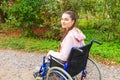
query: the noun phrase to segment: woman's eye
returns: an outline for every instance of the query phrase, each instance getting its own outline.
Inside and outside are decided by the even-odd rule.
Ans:
[[[68,21],[67,17],[66,19],[65,17],[65,21]]]
[[[69,21],[69,19],[67,18],[60,18],[62,19],[60,20]]]

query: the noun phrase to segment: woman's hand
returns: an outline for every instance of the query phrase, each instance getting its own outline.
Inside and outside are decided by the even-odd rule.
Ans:
[[[49,50],[49,51],[46,56],[46,60],[48,60],[50,56],[54,51],[53,50]]]

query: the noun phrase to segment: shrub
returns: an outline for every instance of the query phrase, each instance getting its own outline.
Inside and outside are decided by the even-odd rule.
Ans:
[[[59,19],[58,20],[59,6],[57,0],[45,0],[47,1],[41,0],[18,0],[13,4],[9,1],[4,1],[2,2],[2,6],[0,6],[0,10],[1,8],[4,12],[5,13],[7,14],[6,22],[9,26],[7,27],[12,27],[23,28],[23,31],[26,31],[22,34],[24,35],[25,33],[25,36],[33,34],[32,33],[30,26],[33,25],[37,25],[41,27],[58,27],[55,25],[59,25],[58,21]],[[25,28],[28,27],[27,29]]]
[[[18,0],[16,3],[12,4],[8,1],[4,1],[2,4],[1,9],[3,9],[6,14],[7,12],[7,16],[6,21],[9,25],[13,27],[14,26],[20,27],[32,25],[30,24],[36,24],[37,22],[37,20],[42,20],[36,17],[38,15],[40,7],[38,7],[42,5],[42,2],[39,0]]]

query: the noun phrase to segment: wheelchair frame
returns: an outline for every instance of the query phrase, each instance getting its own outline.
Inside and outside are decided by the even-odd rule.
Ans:
[[[80,73],[79,73],[76,75],[72,76],[67,72],[68,66],[68,62],[65,62],[64,64],[58,61],[54,61],[57,62],[59,65],[60,63],[63,67],[55,65],[54,66],[50,66],[50,62],[46,63],[45,60],[46,57],[44,55],[43,60],[43,62],[41,67],[40,68],[40,72],[42,72],[41,76],[43,80],[102,80],[101,72],[100,69],[95,61],[90,58],[88,54],[87,61],[88,62],[84,64],[86,64],[84,68],[84,69],[81,70]],[[102,43],[95,40],[92,40],[90,44],[91,45],[90,47],[92,46],[93,42],[100,44]],[[78,48],[73,48],[71,49],[76,49],[81,52],[82,52],[82,50]],[[88,53],[90,51],[89,49]],[[50,59],[49,62],[51,59],[50,57]]]

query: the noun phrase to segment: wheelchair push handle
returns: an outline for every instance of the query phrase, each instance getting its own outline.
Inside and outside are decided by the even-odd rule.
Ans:
[[[96,43],[100,45],[102,45],[102,42],[96,40],[92,40],[91,43],[95,42]]]

